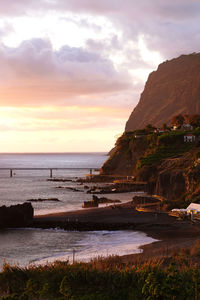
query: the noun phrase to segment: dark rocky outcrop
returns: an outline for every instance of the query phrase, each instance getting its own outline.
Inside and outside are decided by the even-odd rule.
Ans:
[[[60,202],[62,201],[57,198],[39,198],[33,199],[35,198],[31,199],[28,199],[27,202],[41,202],[54,201],[52,202],[56,201],[54,202]]]
[[[58,182],[72,182],[73,180],[72,179],[58,178],[49,178],[51,179],[47,179],[47,181]]]
[[[158,127],[164,123],[168,123],[173,116],[177,114],[200,114],[200,52],[188,55],[182,55],[179,57],[163,63],[159,65],[157,71],[152,72],[149,76],[139,102],[135,108],[127,121],[125,130],[126,132],[144,128],[148,123]]]
[[[121,201],[117,199],[116,200],[105,198],[107,197],[99,197],[95,195],[94,194],[92,198],[93,200],[94,201],[95,201],[99,204],[114,203],[114,204],[117,203],[121,203]]]
[[[98,204],[104,204],[121,203],[121,201],[119,200],[115,200],[109,199],[105,197],[99,197],[95,195],[93,195],[92,198],[92,200],[88,201],[84,201],[82,205],[82,208],[86,208],[97,207],[100,205]]]
[[[69,190],[75,192],[84,192],[84,190],[81,190],[73,187],[63,186],[60,186],[56,187],[56,188]]]
[[[33,218],[33,214],[34,212],[31,203],[22,203],[24,204],[13,205],[9,207],[3,206],[0,207],[0,229],[5,228],[19,227],[23,227],[27,226],[32,223]]]
[[[148,185],[144,182],[136,182],[132,180],[117,180],[112,183],[112,184],[104,186],[94,186],[86,192],[89,194],[113,194],[131,192],[135,192],[142,191],[146,190],[146,185]],[[102,201],[106,199],[102,198],[101,197]]]
[[[166,159],[163,160],[152,168],[152,166],[147,166],[138,170],[136,175],[137,179],[142,180],[148,180],[148,190],[150,194],[160,195],[166,203],[168,203],[170,207],[181,206],[185,207],[191,202],[196,202],[200,203],[200,164],[196,156],[199,152],[199,150],[194,150],[193,150],[183,154],[179,157]]]

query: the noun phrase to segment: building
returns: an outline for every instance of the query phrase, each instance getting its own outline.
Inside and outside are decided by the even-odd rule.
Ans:
[[[156,133],[162,133],[169,132],[169,129],[162,128],[158,128],[153,131]]]
[[[196,138],[196,136],[192,134],[187,134],[185,135],[184,136],[184,142],[195,142]]]
[[[193,126],[189,124],[183,124],[181,129],[191,131],[189,130],[193,130]]]
[[[193,211],[195,213],[200,213],[200,204],[195,203],[191,203],[187,208],[187,212],[192,212]]]
[[[191,220],[192,220],[196,219],[200,217],[200,204],[195,203],[191,203],[186,209],[172,209],[171,214],[172,212],[172,215],[180,217],[181,216],[187,216],[191,218]]]

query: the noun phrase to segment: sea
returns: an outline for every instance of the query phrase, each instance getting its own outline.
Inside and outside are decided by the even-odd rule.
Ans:
[[[41,215],[52,213],[82,209],[82,202],[91,200],[91,194],[87,194],[83,185],[76,181],[79,178],[84,178],[91,169],[95,170],[100,168],[109,157],[104,153],[26,153],[8,154],[0,153],[0,206],[4,205],[8,206],[23,203],[31,199],[43,199],[56,198],[61,201],[32,202],[34,209],[34,215]],[[150,243],[156,240],[143,233],[130,230],[110,231],[98,231],[72,232],[60,229],[19,228],[17,229],[8,229],[0,230],[0,271],[5,263],[26,267],[30,265],[36,265],[50,263],[56,260],[81,261],[89,261],[94,258],[105,257],[112,255],[123,255],[141,252],[139,246]],[[2,168],[70,168],[63,170],[64,169],[53,170],[53,178],[66,179],[66,182],[49,181],[50,177],[50,170],[13,170],[13,176],[10,178],[10,171],[1,169]],[[135,193],[109,194],[110,199],[126,202],[131,200]]]

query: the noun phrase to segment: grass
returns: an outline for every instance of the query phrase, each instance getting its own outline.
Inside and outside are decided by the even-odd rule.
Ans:
[[[168,248],[159,250],[157,257],[151,259],[147,256],[140,255],[136,256],[132,262],[124,263],[123,257],[112,256],[105,259],[101,258],[93,260],[89,263],[75,263],[71,265],[66,262],[57,262],[43,266],[34,266],[27,268],[21,268],[5,264],[3,271],[0,275],[0,290],[1,300],[32,300],[36,299],[43,300],[47,299],[62,300],[66,299],[71,300],[124,300],[157,299],[161,300],[170,299],[184,300],[199,299],[200,295],[200,259],[196,260],[199,256],[200,244],[199,240],[190,250],[182,249],[172,252]],[[194,265],[194,259],[196,264]]]
[[[151,165],[155,164],[159,162],[163,159],[172,158],[176,157],[179,155],[189,151],[190,150],[194,147],[194,145],[190,143],[184,143],[178,147],[174,146],[162,146],[158,148],[156,148],[154,153],[152,153],[143,157],[139,160],[138,166],[142,167],[146,165]]]

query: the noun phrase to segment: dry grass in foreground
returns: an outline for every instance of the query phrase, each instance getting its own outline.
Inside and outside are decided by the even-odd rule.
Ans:
[[[66,299],[73,300],[116,300],[139,300],[150,299],[154,300],[177,299],[183,300],[200,299],[200,239],[189,249],[179,249],[178,252],[168,252],[168,256],[157,256],[150,258],[140,255],[135,255],[135,259],[131,261],[125,260],[124,257],[112,256],[105,259],[101,258],[93,260],[89,263],[75,263],[71,265],[67,262],[57,262],[38,267],[34,266],[27,268],[21,268],[5,264],[3,271],[0,275],[0,300],[30,300],[34,299],[47,300],[55,299],[62,300]]]

